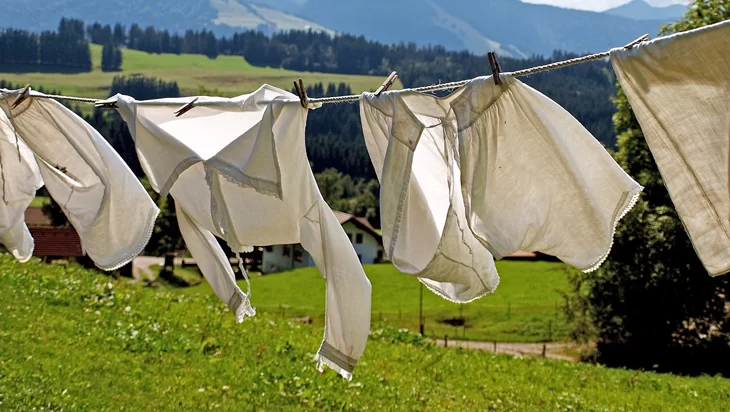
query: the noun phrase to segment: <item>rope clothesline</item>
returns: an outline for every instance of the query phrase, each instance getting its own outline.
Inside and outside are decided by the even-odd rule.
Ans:
[[[520,70],[508,73],[513,77],[521,77],[554,70],[570,66],[603,59],[610,56],[610,51],[607,51],[579,57]],[[322,104],[327,104],[359,101],[361,95],[345,95],[343,96],[338,96],[318,98],[307,98],[306,103],[309,108],[318,107]],[[454,89],[466,84],[474,79],[472,79],[458,81],[411,88],[401,89],[398,91],[415,92],[429,92]],[[106,101],[101,99],[60,95],[54,95],[38,92],[33,90],[29,90],[29,96],[41,98],[47,98],[93,104]],[[649,35],[645,35],[622,47],[626,49],[629,49],[649,39]],[[204,105],[204,102],[197,103],[191,102],[196,105]]]

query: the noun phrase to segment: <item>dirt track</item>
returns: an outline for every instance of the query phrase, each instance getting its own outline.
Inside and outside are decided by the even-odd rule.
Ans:
[[[579,349],[579,345],[572,343],[509,343],[473,341],[448,340],[448,347],[457,347],[472,350],[488,351],[489,352],[522,356],[542,356],[544,347],[545,353],[545,357],[553,359],[571,361],[579,361],[577,356],[571,355],[564,353],[568,349]],[[440,338],[434,340],[440,347],[445,345],[445,340]]]

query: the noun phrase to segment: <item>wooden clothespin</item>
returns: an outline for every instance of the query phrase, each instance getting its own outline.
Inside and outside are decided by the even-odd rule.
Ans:
[[[198,99],[196,96],[193,100],[186,104],[181,107],[174,112],[175,116],[178,117],[182,115],[191,110],[194,106]]]
[[[635,46],[648,40],[649,38],[649,34],[645,34],[628,44],[623,47],[628,50],[629,50],[633,48]]]
[[[30,89],[31,91],[30,85],[26,85],[19,95],[18,95],[14,101],[11,106],[12,109],[14,109],[30,96]]]
[[[301,104],[303,108],[308,109],[308,99],[303,84],[302,79],[299,79],[297,84],[296,80],[294,83],[294,86],[300,100]]]
[[[488,58],[495,85],[500,85],[501,81],[500,77],[501,69],[495,53],[490,51],[488,54]]]
[[[382,85],[375,91],[375,96],[379,96],[383,93],[381,92],[387,91],[392,84],[398,79],[397,71],[393,71],[386,79]]]
[[[119,107],[116,104],[117,100],[115,96],[111,98],[103,100],[97,100],[94,104],[96,108],[110,108],[115,109]]]

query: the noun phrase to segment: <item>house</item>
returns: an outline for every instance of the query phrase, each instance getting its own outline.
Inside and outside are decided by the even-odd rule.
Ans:
[[[81,257],[85,254],[81,244],[80,238],[74,227],[55,227],[51,226],[51,221],[45,216],[40,208],[28,208],[25,212],[25,221],[34,240],[35,245],[33,255],[48,260],[62,259],[72,257]]]
[[[335,215],[351,242],[362,264],[377,263],[383,259],[382,237],[366,218],[358,217],[345,213],[334,211]],[[312,258],[299,243],[290,245],[282,245],[268,246],[264,248],[261,267],[262,273],[270,273],[304,267],[315,266]]]

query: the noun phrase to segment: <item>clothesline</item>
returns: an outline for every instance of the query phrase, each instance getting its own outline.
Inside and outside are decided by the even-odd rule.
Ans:
[[[609,57],[611,51],[606,51],[580,57],[520,70],[510,73],[512,77],[521,77],[554,70],[570,66],[598,60]],[[308,98],[306,102],[310,108],[317,107],[322,104],[326,104],[348,102],[355,102],[360,99],[360,95],[345,95],[343,96],[338,96],[318,98]],[[471,79],[411,88],[401,89],[401,91],[422,92],[430,92],[457,88],[466,84],[473,79]],[[104,99],[100,99],[60,95],[52,95],[30,90],[29,95],[33,97],[70,101],[93,104],[104,101]],[[622,48],[629,49],[649,39],[649,35],[643,35]],[[204,105],[204,102],[198,102],[194,105]]]

